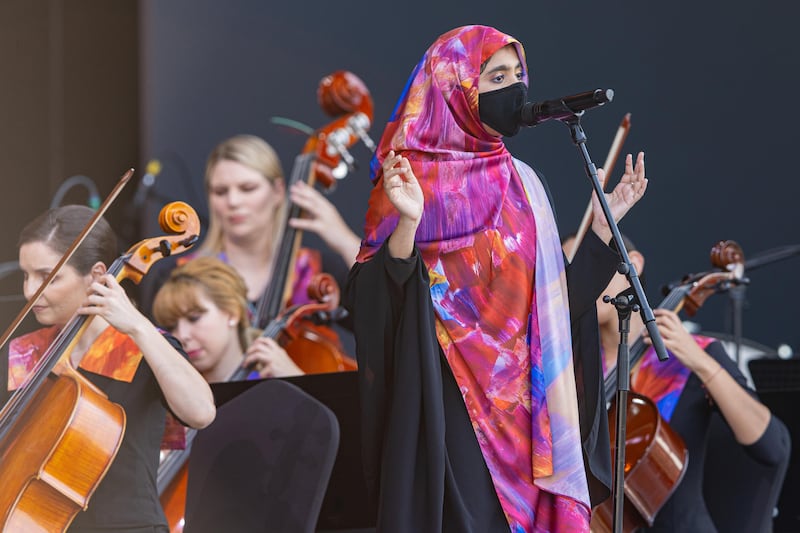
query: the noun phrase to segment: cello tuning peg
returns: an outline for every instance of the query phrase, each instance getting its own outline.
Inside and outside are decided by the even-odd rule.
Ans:
[[[367,135],[365,130],[356,130],[356,133],[365,145],[371,152],[375,152],[377,147],[373,140]]]
[[[168,240],[161,240],[158,247],[162,257],[169,257],[171,254],[171,246]]]
[[[347,166],[348,169],[353,169],[355,160],[349,152],[347,148],[351,133],[346,129],[342,128],[332,131],[327,138],[327,151],[329,156],[339,156]],[[341,179],[335,171],[333,176],[339,179]]]
[[[364,113],[355,113],[348,121],[348,126],[352,131],[367,147],[370,151],[374,152],[376,148],[376,145],[372,139],[367,135],[367,131],[370,126],[370,120]]]

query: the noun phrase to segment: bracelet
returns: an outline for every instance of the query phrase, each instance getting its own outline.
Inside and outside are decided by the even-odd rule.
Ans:
[[[722,369],[722,365],[719,365],[717,369],[714,372],[707,380],[702,383],[707,387],[710,382],[717,376]]]

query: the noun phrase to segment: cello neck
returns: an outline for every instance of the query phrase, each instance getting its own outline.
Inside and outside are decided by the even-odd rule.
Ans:
[[[284,307],[289,298],[293,279],[294,264],[302,235],[301,231],[289,226],[289,219],[301,217],[301,208],[289,200],[287,191],[287,207],[283,221],[281,237],[275,251],[272,267],[272,277],[264,293],[258,302],[256,315],[253,320],[253,326],[259,329],[264,329],[270,321],[276,317]],[[288,191],[294,183],[309,180],[314,159],[312,154],[300,154],[296,158],[286,189]]]
[[[691,283],[673,288],[657,307],[661,309],[669,309],[673,311],[677,311],[683,303],[684,299],[691,289]],[[642,332],[636,339],[629,351],[629,368],[633,368],[641,359],[649,347],[644,340],[644,335]],[[616,364],[604,380],[605,398],[607,404],[611,402],[616,393],[618,378],[616,370]]]

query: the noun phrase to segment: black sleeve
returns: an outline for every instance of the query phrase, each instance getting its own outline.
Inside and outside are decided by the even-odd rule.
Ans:
[[[767,427],[759,439],[751,445],[742,446],[743,450],[754,460],[764,465],[776,465],[785,460],[790,452],[791,444],[788,428],[778,419],[772,415]],[[736,382],[754,398],[758,400],[757,392],[750,388],[745,377],[741,372],[736,364],[728,354],[721,342],[716,341],[706,346],[706,351],[733,377]],[[715,404],[714,409],[719,410]],[[724,420],[724,416],[720,417]]]
[[[386,533],[414,531],[434,531],[468,533],[508,532],[508,527],[458,387],[438,344],[427,270],[417,251],[410,259],[392,259],[385,244],[368,262],[354,265],[349,276],[344,299],[346,307],[353,316],[361,406],[362,459],[367,486],[373,498],[372,508],[378,510],[377,530]]]
[[[411,257],[404,259],[393,258],[387,252],[385,255],[385,268],[388,275],[393,282],[392,286],[396,302],[398,298],[402,298],[402,287],[414,272],[417,265],[418,256],[416,248],[415,248]],[[337,320],[339,324],[350,332],[354,332],[353,315],[349,309],[344,318]],[[361,265],[357,264],[353,268],[361,269]]]
[[[389,415],[395,378],[394,359],[397,351],[396,342],[406,298],[405,282],[414,274],[427,278],[427,273],[417,255],[408,261],[393,259],[388,252],[388,247],[385,243],[372,259],[363,263],[356,263],[350,271],[346,285],[343,302],[353,320],[360,388],[362,427],[362,452],[367,485],[376,496],[381,475],[381,458],[384,442],[385,424]],[[411,289],[415,288],[415,283],[410,283]],[[428,346],[428,351],[433,350],[434,346]]]
[[[620,262],[620,256],[613,248],[602,242],[598,236],[592,231],[588,231],[577,250],[572,262],[566,266],[566,270],[571,318],[573,323],[586,313],[596,313],[596,300],[606,288],[613,277]]]
[[[791,440],[789,432],[785,424],[774,416],[771,416],[769,423],[765,431],[759,439],[755,443],[742,447],[751,458],[766,466],[778,465],[787,460],[791,452]]]
[[[584,462],[591,502],[593,507],[609,497],[612,480],[610,441],[604,390],[599,331],[596,309],[596,301],[613,277],[619,258],[618,253],[601,241],[593,231],[586,234],[571,263],[566,268],[573,347],[573,361],[578,399],[579,417]]]

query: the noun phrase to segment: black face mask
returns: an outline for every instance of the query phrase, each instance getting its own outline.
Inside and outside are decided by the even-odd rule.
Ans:
[[[520,111],[527,100],[527,86],[522,82],[517,82],[504,88],[480,94],[479,99],[479,115],[481,121],[504,136],[514,136],[520,131]]]

